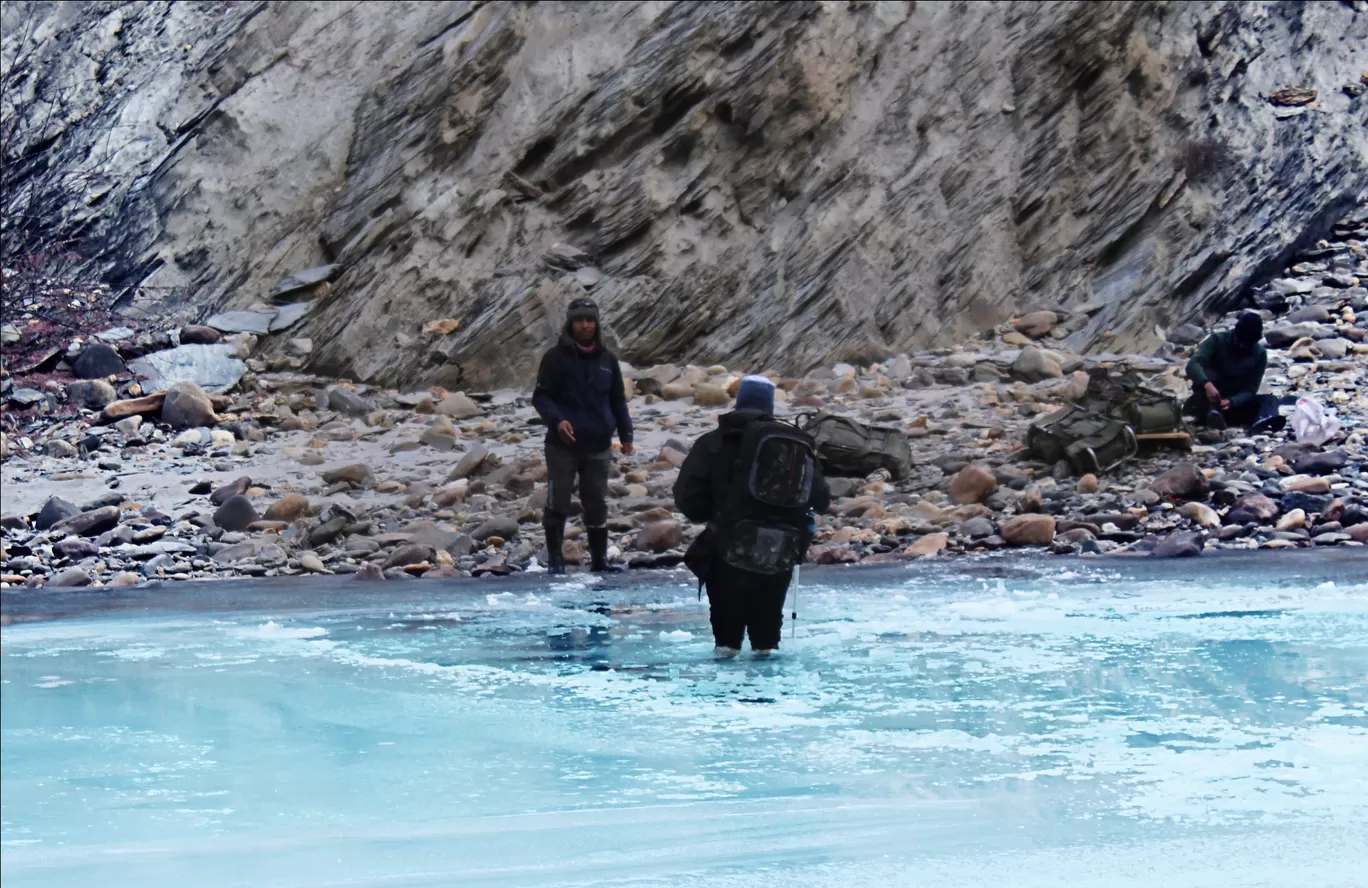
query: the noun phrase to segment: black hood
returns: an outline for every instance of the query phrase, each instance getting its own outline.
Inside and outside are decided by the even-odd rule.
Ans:
[[[769,418],[771,414],[760,410],[750,409],[740,409],[719,416],[719,425],[725,431],[736,431],[748,424],[759,419]]]
[[[573,319],[567,319],[562,329],[560,340],[561,344],[573,347],[577,347],[577,341],[574,336],[572,327],[573,325]],[[601,321],[596,321],[594,345],[596,351],[602,350],[603,346],[602,337],[602,326]]]

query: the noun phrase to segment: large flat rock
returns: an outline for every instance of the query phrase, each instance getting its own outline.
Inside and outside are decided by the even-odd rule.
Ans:
[[[222,393],[234,387],[246,372],[246,364],[235,356],[235,346],[225,343],[207,345],[184,345],[171,349],[152,353],[130,363],[130,369],[145,379],[151,389],[166,389],[178,382],[195,382],[207,391]]]

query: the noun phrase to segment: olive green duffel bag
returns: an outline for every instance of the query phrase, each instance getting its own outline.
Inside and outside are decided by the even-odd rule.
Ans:
[[[1051,464],[1065,459],[1077,474],[1102,473],[1137,453],[1138,442],[1131,426],[1115,418],[1092,412],[1076,405],[1069,405],[1029,426],[1026,444],[1035,458]]]

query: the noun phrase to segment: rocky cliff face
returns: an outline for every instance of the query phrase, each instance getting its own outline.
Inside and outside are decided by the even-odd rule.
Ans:
[[[1368,3],[923,3],[881,2],[712,3],[10,3],[4,19],[5,262],[60,241],[76,245],[85,268],[109,282],[134,314],[197,320],[221,309],[312,302],[290,335],[312,337],[317,370],[387,385],[489,386],[528,382],[568,300],[588,289],[603,306],[615,341],[629,361],[687,360],[797,372],[829,359],[859,360],[959,341],[1034,303],[1060,311],[1072,347],[1108,350],[1156,345],[1159,330],[1241,302],[1368,192],[1368,101],[1359,82],[1368,68]]]

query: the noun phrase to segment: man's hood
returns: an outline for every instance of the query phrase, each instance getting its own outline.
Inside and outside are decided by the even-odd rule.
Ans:
[[[742,409],[729,412],[719,417],[719,426],[726,431],[735,431],[758,419],[768,418],[772,415],[761,410],[749,409]]]
[[[575,339],[573,332],[573,320],[567,319],[562,329],[560,340],[561,344],[574,348],[578,346],[578,340]],[[595,329],[595,334],[593,344],[593,352],[601,351],[603,347],[602,336],[602,326],[601,322],[596,322]]]

